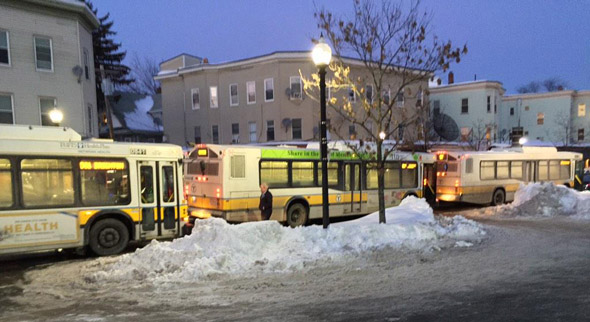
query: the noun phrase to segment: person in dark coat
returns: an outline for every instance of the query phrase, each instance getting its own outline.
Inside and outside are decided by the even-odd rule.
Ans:
[[[268,190],[268,186],[265,182],[260,185],[261,194],[260,199],[259,208],[261,212],[261,216],[262,220],[269,220],[271,216],[272,212],[273,198],[272,194]]]

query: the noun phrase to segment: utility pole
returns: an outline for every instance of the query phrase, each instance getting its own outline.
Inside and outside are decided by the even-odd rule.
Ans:
[[[109,79],[106,78],[106,74],[104,70],[104,66],[102,64],[100,65],[101,81],[102,79],[101,86],[104,97],[106,112],[107,122],[109,130],[109,138],[114,140],[114,133],[112,119],[112,114],[109,101],[108,96],[112,95],[112,87]]]

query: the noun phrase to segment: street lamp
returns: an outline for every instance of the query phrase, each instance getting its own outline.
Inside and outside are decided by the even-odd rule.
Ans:
[[[332,54],[332,50],[325,42],[322,34],[319,40],[312,52],[312,58],[315,65],[319,68],[320,84],[320,116],[321,120],[320,127],[320,148],[322,171],[322,199],[323,203],[322,214],[323,229],[327,228],[329,224],[329,207],[328,184],[327,157],[328,157],[327,144],[326,113],[326,80],[325,82],[326,68],[330,62]]]
[[[56,126],[59,126],[63,119],[63,114],[60,110],[55,107],[49,113],[49,117],[52,123],[56,124]]]

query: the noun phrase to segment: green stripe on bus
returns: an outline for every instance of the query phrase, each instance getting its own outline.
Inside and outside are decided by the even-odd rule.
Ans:
[[[261,158],[268,159],[307,159],[320,160],[320,151],[316,150],[290,150],[268,149],[261,149]],[[359,160],[358,156],[352,151],[331,151],[329,158],[331,160]],[[365,155],[366,160],[370,155]]]

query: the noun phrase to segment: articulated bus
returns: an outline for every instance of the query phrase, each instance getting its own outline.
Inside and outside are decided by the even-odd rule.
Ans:
[[[107,140],[82,140],[79,134],[70,129],[64,128],[14,125],[10,126],[0,126],[0,227],[0,254],[21,253],[35,251],[88,247],[98,255],[111,255],[123,251],[131,240],[138,241],[159,238],[171,238],[181,235],[188,221],[187,206],[182,193],[182,147],[167,144],[117,143]]]
[[[322,211],[321,170],[320,152],[316,149],[256,146],[218,145],[209,144],[196,146],[185,160],[185,186],[191,219],[213,216],[220,217],[232,222],[260,221],[260,213],[258,209],[261,183],[267,183],[273,195],[273,211],[271,219],[285,223],[292,227],[304,225],[311,219],[321,218]],[[358,215],[366,214],[378,210],[377,172],[374,162],[360,160],[350,151],[330,151],[328,166],[329,208],[331,217]],[[385,199],[386,207],[398,205],[402,199],[409,195],[430,197],[434,203],[435,189],[429,185],[435,182],[434,169],[434,154],[415,154],[404,152],[396,152],[386,161],[385,182]]]
[[[499,205],[513,200],[516,191],[521,183],[536,182],[552,182],[556,184],[562,184],[573,188],[575,180],[580,180],[583,167],[582,154],[571,152],[559,152],[553,147],[523,147],[500,150],[480,151],[457,151],[449,152],[443,151],[435,153],[437,159],[436,174],[437,178],[436,191],[437,201],[458,202]]]

